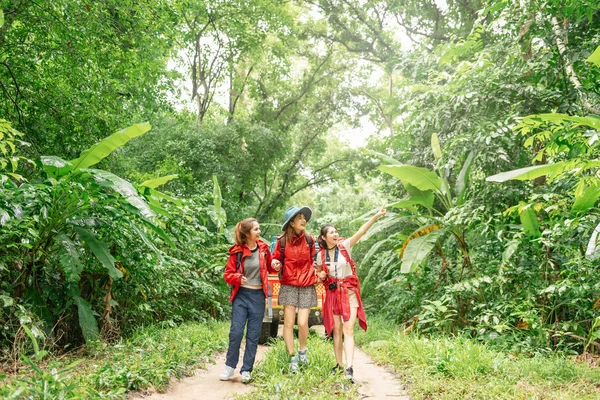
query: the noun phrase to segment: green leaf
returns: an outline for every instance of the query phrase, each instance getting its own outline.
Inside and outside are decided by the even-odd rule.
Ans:
[[[590,55],[586,61],[594,64],[598,67],[600,67],[600,46],[598,47],[597,47],[595,51]]]
[[[387,164],[401,164],[399,161],[392,158],[382,153],[367,149],[362,149],[363,153],[377,157]]]
[[[474,153],[472,150],[468,155],[466,160],[457,178],[456,185],[456,194],[458,198],[457,205],[462,204],[462,200],[464,191],[468,185],[469,179],[469,174],[472,164],[474,157]]]
[[[3,307],[8,307],[14,305],[14,299],[11,297],[4,295],[0,295],[0,298],[3,302]]]
[[[566,121],[575,122],[581,125],[585,125],[600,131],[600,119],[596,116],[580,117],[582,116],[571,116],[566,114],[554,113],[549,113],[545,114],[540,114],[530,115],[524,118],[524,121],[528,119],[533,120],[539,120],[547,122],[562,123]]]
[[[378,250],[382,245],[388,242],[390,242],[390,239],[384,239],[386,240],[381,240],[376,242],[369,250],[365,255],[362,260],[362,265],[366,265],[368,261]]]
[[[531,237],[540,237],[541,235],[537,218],[537,216],[532,208],[529,207],[521,211],[520,215],[520,220],[524,230],[527,235]]]
[[[59,178],[67,174],[73,170],[73,167],[71,163],[59,157],[53,156],[42,156],[40,159],[43,169],[46,173],[48,175],[58,179]]]
[[[5,22],[4,15],[3,11],[0,8],[0,27],[2,27],[3,26]]]
[[[142,219],[142,221],[148,228],[152,230],[156,233],[167,243],[172,247],[176,247],[175,243],[173,241],[164,231],[164,230],[157,226],[151,222],[145,219]]]
[[[565,162],[559,162],[554,164],[546,164],[533,166],[505,172],[487,177],[485,181],[496,182],[504,182],[510,180],[532,180],[545,175],[550,175],[562,172]]]
[[[85,169],[84,171],[91,173],[99,184],[110,187],[118,193],[122,195],[128,203],[135,207],[143,217],[148,218],[155,216],[153,211],[152,211],[143,197],[139,196],[137,191],[131,183],[108,171],[96,169]]]
[[[575,191],[575,201],[572,207],[572,211],[586,211],[592,208],[596,203],[600,197],[600,181],[593,181],[583,192]]]
[[[385,231],[391,228],[395,225],[399,224],[403,222],[400,218],[395,217],[393,218],[388,218],[381,220],[374,226],[370,229],[367,232],[361,239],[361,241],[365,242],[371,237],[375,235],[380,232]]]
[[[148,194],[153,197],[157,198],[161,198],[168,201],[180,206],[184,204],[182,200],[159,191],[149,188],[146,189],[146,194]]]
[[[159,186],[163,185],[172,180],[178,178],[178,175],[174,174],[175,175],[168,175],[166,176],[153,179],[144,181],[138,186],[142,186],[154,189],[158,187]]]
[[[129,222],[129,223],[131,227],[138,235],[141,240],[152,250],[158,255],[158,257],[162,259],[162,255],[160,251],[150,240],[145,234],[137,225],[130,221]]]
[[[442,153],[437,134],[433,133],[431,137],[431,148],[432,148],[435,159],[436,160],[441,160],[442,158]]]
[[[0,226],[2,226],[11,218],[7,211],[0,209]]]
[[[597,255],[596,253],[598,241],[598,237],[600,234],[600,223],[598,224],[597,224],[589,239],[585,255],[589,259],[593,260],[597,259]]]
[[[520,242],[517,240],[511,240],[505,248],[505,249],[502,255],[502,263],[505,264],[507,263],[518,248]]]
[[[30,339],[34,348],[34,354],[40,353],[39,352],[39,346],[35,337],[35,336],[31,330],[25,325],[21,325],[21,327],[25,332]]]
[[[115,267],[115,260],[111,254],[107,245],[96,237],[92,232],[80,227],[73,227],[73,229],[86,244],[87,246],[101,263],[107,270],[109,275],[114,279],[122,278],[122,272]]]
[[[439,229],[433,231],[426,235],[415,238],[410,241],[404,250],[402,259],[401,272],[404,273],[409,273],[414,271],[426,258],[434,247],[438,239],[445,233],[445,229]]]
[[[222,207],[222,197],[220,187],[216,175],[213,175],[213,184],[214,182],[213,191],[213,203],[214,219],[217,224],[218,228],[218,233],[222,235],[226,222],[226,216],[225,211]]]
[[[422,201],[426,207],[432,207],[435,200],[435,196],[433,191],[429,190],[423,191],[418,189],[412,185],[408,183],[404,183],[404,187],[411,197],[409,197],[413,200]]]
[[[78,308],[79,323],[85,340],[88,345],[99,338],[99,332],[97,322],[94,315],[90,305],[88,302],[79,296],[74,296],[73,298]]]
[[[79,252],[77,247],[73,241],[69,237],[64,234],[60,234],[55,239],[56,243],[60,243],[65,252],[60,255],[61,266],[62,266],[65,272],[65,278],[67,282],[77,283],[80,279],[80,274],[83,269],[83,265],[79,258]]]
[[[389,207],[394,208],[405,208],[411,210],[415,210],[414,206],[417,205],[422,205],[427,207],[431,206],[427,204],[425,199],[421,198],[410,198],[408,199],[404,199],[394,203],[390,204]]]
[[[163,208],[161,204],[157,199],[153,198],[152,197],[148,203],[151,210],[156,214],[162,215],[166,217],[170,217],[170,213],[165,209]]]
[[[71,161],[72,165],[75,170],[89,167],[94,165],[109,155],[115,150],[126,144],[129,140],[142,135],[151,129],[150,123],[143,123],[141,124],[135,124],[125,129],[121,130],[102,140],[81,153],[80,157]]]
[[[403,184],[407,183],[422,191],[432,190],[435,191],[441,189],[442,182],[438,175],[428,169],[404,164],[398,164],[396,165],[386,165],[378,167],[378,169],[401,180]]]

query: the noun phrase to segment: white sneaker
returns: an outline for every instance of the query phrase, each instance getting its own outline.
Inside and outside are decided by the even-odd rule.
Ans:
[[[219,379],[222,381],[226,381],[230,379],[234,374],[235,368],[229,367],[231,366],[226,366],[222,373],[220,374]]]
[[[241,382],[244,383],[249,383],[251,379],[251,375],[249,371],[245,371],[241,372]]]

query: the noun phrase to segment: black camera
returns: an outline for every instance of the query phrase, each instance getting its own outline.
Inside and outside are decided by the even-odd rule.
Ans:
[[[329,290],[333,290],[337,289],[337,281],[335,282],[333,282],[328,285]]]

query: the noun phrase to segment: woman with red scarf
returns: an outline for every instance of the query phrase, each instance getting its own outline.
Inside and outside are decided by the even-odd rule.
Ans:
[[[379,218],[386,214],[386,210],[382,208],[349,239],[341,239],[335,226],[330,224],[324,225],[321,229],[319,239],[320,248],[316,261],[319,271],[319,279],[324,282],[326,293],[325,303],[323,307],[323,316],[324,324],[328,337],[333,332],[334,349],[337,365],[333,368],[333,372],[341,371],[343,362],[342,350],[344,350],[346,361],[345,376],[354,383],[353,370],[354,344],[354,325],[358,317],[360,327],[366,331],[367,327],[366,318],[362,304],[360,293],[360,283],[356,274],[356,266],[351,257],[351,249]]]

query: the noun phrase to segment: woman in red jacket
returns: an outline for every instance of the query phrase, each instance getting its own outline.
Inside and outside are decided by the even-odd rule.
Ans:
[[[306,225],[313,213],[309,207],[301,207],[291,206],[284,215],[284,223],[282,227],[283,234],[277,241],[274,251],[272,265],[277,268],[282,267],[278,304],[284,305],[284,321],[283,336],[290,358],[290,373],[296,373],[299,367],[299,363],[308,364],[309,360],[306,351],[306,345],[308,334],[308,320],[311,307],[317,306],[317,299],[315,285],[317,281],[316,270],[314,266],[313,256],[315,252],[315,238],[306,232]],[[296,309],[299,341],[298,357],[294,353],[294,344],[293,329],[296,316]],[[284,252],[281,251],[283,241],[285,243]]]
[[[321,229],[319,239],[320,248],[316,260],[319,279],[323,281],[326,289],[325,305],[323,303],[323,320],[326,331],[329,337],[333,329],[334,351],[337,363],[332,372],[342,371],[342,349],[346,357],[346,365],[345,376],[353,382],[354,332],[354,325],[358,317],[360,327],[367,331],[366,317],[362,304],[360,293],[360,283],[356,274],[356,266],[351,257],[351,249],[370,228],[378,218],[386,214],[386,210],[382,208],[349,239],[340,239],[339,235],[335,226],[330,224],[324,225]]]
[[[229,336],[229,345],[226,358],[226,367],[220,375],[220,380],[229,380],[233,375],[239,359],[239,351],[244,329],[247,324],[246,343],[242,367],[240,371],[242,383],[248,383],[251,379],[251,373],[254,364],[265,308],[265,299],[267,295],[268,273],[276,273],[280,268],[271,266],[272,258],[268,245],[259,239],[261,232],[258,221],[253,218],[247,218],[236,225],[234,233],[235,244],[229,250],[229,257],[224,274],[224,278],[227,283],[233,286],[230,301],[232,305],[232,319]]]

